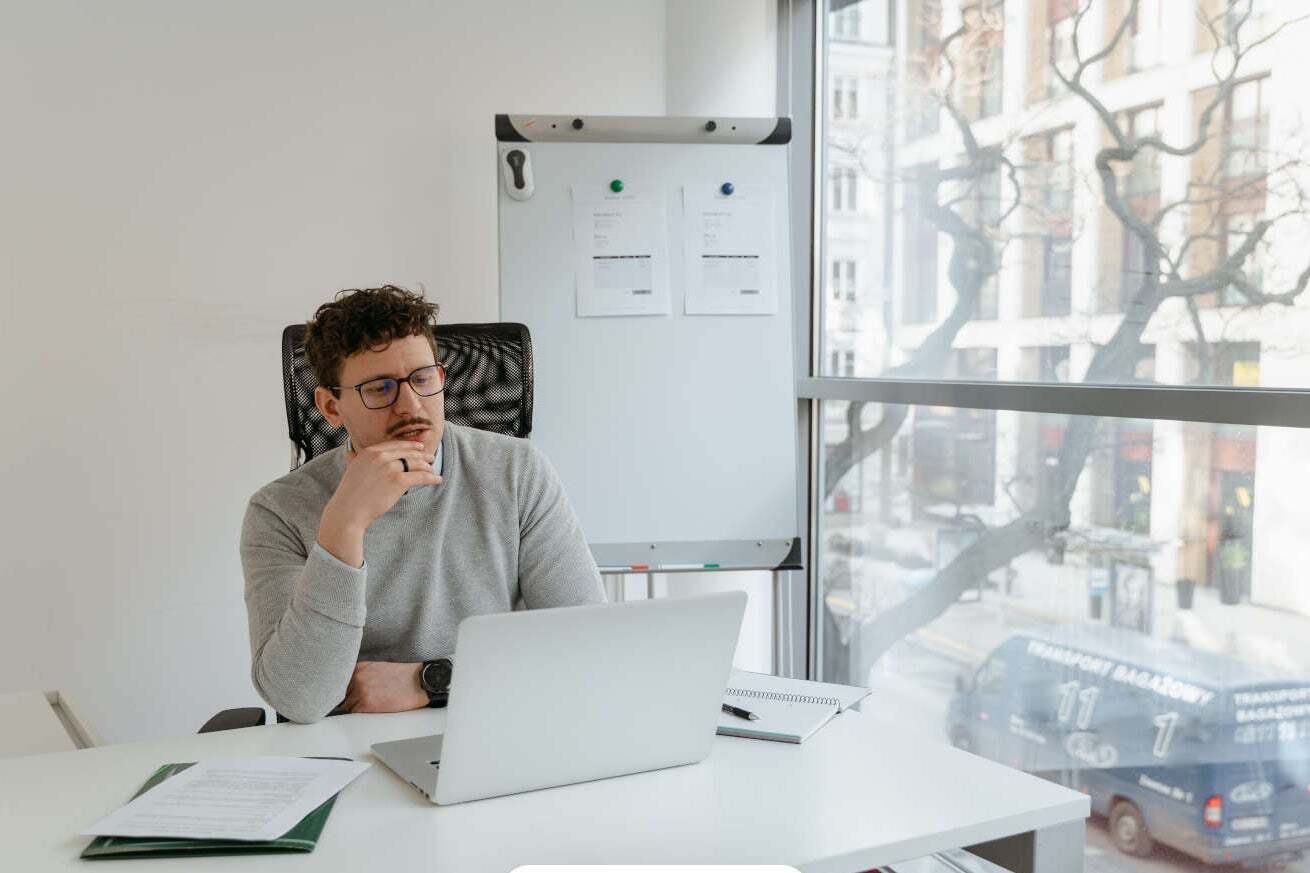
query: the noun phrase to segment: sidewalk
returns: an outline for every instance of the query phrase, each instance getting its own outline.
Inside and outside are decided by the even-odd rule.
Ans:
[[[1016,558],[1012,565],[1016,575],[1009,594],[988,588],[979,602],[972,591],[935,621],[916,633],[917,641],[943,656],[970,666],[981,662],[994,647],[1016,632],[1039,629],[1064,628],[1075,634],[1078,626],[1096,623],[1089,615],[1087,568],[1081,564],[1049,565],[1041,554],[1030,553]],[[1191,610],[1179,610],[1173,585],[1155,585],[1151,636],[1208,651],[1229,655],[1249,663],[1310,677],[1310,617],[1247,603],[1228,605],[1220,603],[1215,589],[1197,588]]]

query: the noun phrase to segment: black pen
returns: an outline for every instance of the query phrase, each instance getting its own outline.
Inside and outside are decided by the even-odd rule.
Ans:
[[[737,716],[741,718],[753,721],[759,720],[759,716],[749,711],[731,705],[724,702],[721,706],[723,712]]]

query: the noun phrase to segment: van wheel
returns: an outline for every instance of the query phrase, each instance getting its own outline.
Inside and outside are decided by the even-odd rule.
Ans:
[[[1118,849],[1124,853],[1138,857],[1148,857],[1153,849],[1153,841],[1150,836],[1145,822],[1138,808],[1131,801],[1121,800],[1114,804],[1110,812],[1108,823],[1111,838]]]
[[[950,740],[953,746],[967,752],[975,753],[974,743],[967,730],[963,728],[957,728],[951,732]]]

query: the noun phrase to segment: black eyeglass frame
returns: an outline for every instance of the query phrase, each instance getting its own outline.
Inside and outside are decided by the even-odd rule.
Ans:
[[[399,400],[401,384],[408,384],[411,390],[419,397],[431,397],[443,393],[446,384],[447,374],[444,365],[439,362],[435,364],[417,368],[401,379],[395,379],[391,377],[382,377],[365,381],[353,386],[328,386],[331,391],[336,392],[349,387],[358,393],[362,404],[366,409],[374,410],[387,409]],[[389,403],[378,407],[369,406],[363,399],[362,388],[367,385],[384,381],[396,381],[396,390],[395,395]],[[441,387],[435,391],[425,394],[419,391],[411,381],[414,375],[424,370],[437,370],[440,376]]]

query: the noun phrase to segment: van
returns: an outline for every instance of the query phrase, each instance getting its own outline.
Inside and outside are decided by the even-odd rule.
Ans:
[[[1114,629],[1093,626],[1071,628],[1059,635],[1019,634],[999,645],[973,672],[959,676],[947,716],[947,735],[953,744],[1006,764],[1059,781],[1089,794],[1093,813],[1107,817],[1111,839],[1121,851],[1144,858],[1158,842],[1208,863],[1268,864],[1294,859],[1310,844],[1310,681],[1272,673],[1234,659]]]

